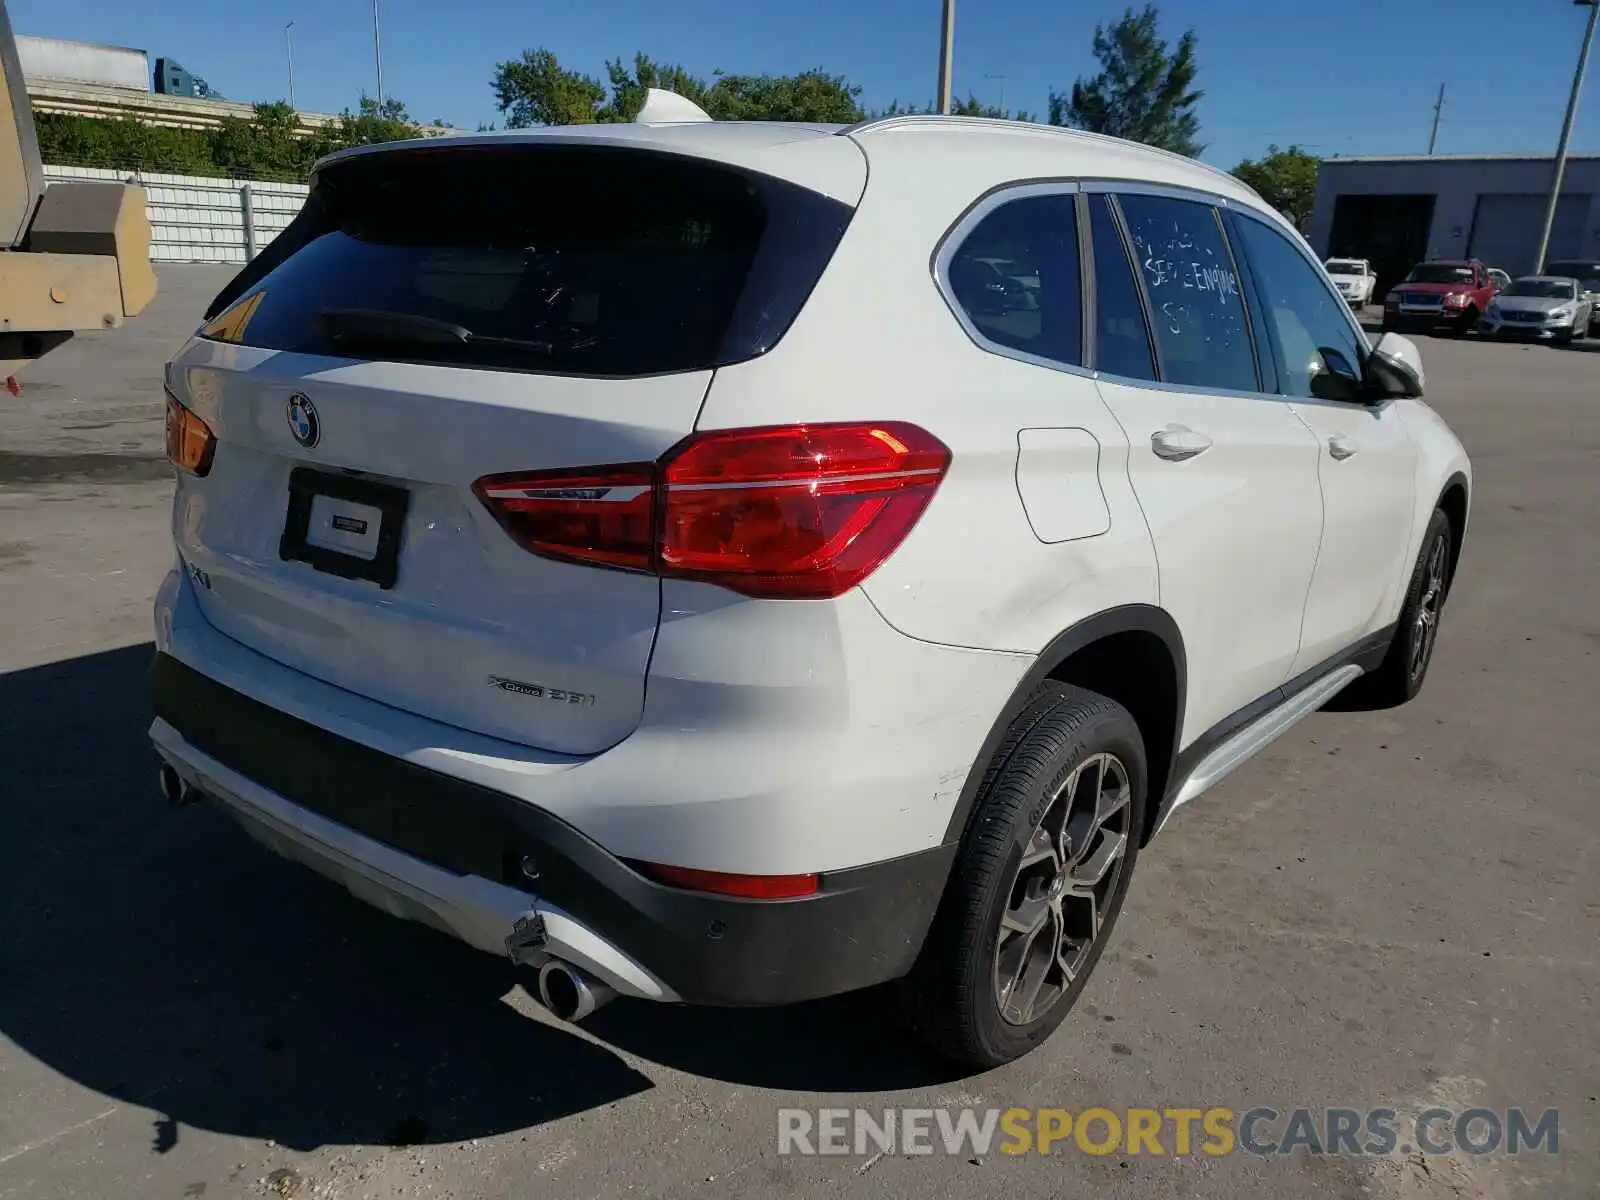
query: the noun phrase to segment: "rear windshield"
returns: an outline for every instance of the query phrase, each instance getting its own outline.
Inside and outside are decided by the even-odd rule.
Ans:
[[[581,375],[630,376],[703,368],[750,357],[769,349],[792,321],[836,247],[853,210],[795,185],[687,158],[624,149],[524,146],[419,150],[360,157],[325,167],[303,214],[219,297],[202,337],[285,351]]]

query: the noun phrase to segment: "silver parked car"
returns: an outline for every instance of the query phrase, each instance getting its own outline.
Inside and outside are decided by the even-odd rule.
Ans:
[[[1491,301],[1479,322],[1479,332],[1487,336],[1533,338],[1566,344],[1587,336],[1594,311],[1594,302],[1581,283],[1570,277],[1546,276],[1526,276],[1515,280]]]
[[[1574,278],[1585,288],[1594,307],[1590,320],[1590,334],[1600,334],[1600,260],[1559,260],[1547,262],[1544,267],[1544,273],[1553,276]]]

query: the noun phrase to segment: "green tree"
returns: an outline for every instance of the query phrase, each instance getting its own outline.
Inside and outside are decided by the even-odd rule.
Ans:
[[[1090,79],[1078,78],[1069,94],[1050,93],[1049,122],[1128,139],[1195,157],[1205,148],[1196,140],[1200,124],[1194,110],[1204,93],[1193,87],[1197,71],[1195,58],[1196,40],[1193,30],[1185,31],[1172,51],[1160,36],[1157,8],[1147,4],[1139,13],[1129,8],[1121,19],[1109,27],[1096,25],[1092,50],[1101,66],[1100,72]]]
[[[1019,110],[1013,111],[996,106],[980,103],[971,93],[964,99],[953,99],[951,109],[952,115],[1032,122],[1037,121],[1035,115]]]
[[[53,165],[98,167],[129,171],[163,171],[181,174],[217,174],[211,148],[211,131],[152,126],[128,119],[90,118],[76,115],[40,112],[35,114],[35,124],[43,162]]]
[[[499,63],[491,80],[496,102],[509,127],[630,121],[641,111],[648,88],[661,88],[685,96],[717,120],[781,120],[850,123],[864,116],[858,101],[861,88],[817,68],[788,76],[726,74],[718,70],[709,82],[677,64],[660,63],[639,52],[629,65],[619,58],[606,63],[607,82],[562,67],[552,52],[542,48],[523,52],[520,58]]]
[[[215,129],[180,129],[148,125],[136,121],[49,113],[35,114],[41,152],[45,163],[254,180],[304,181],[317,158],[341,148],[418,136],[418,127],[398,100],[378,102],[363,96],[357,112],[346,111],[340,118],[309,136],[301,132],[298,114],[286,103],[257,104],[249,118],[224,118]]]
[[[818,67],[794,75],[782,76],[721,75],[711,90],[707,112],[717,120],[763,120],[850,124],[862,119],[865,114],[859,103],[860,86],[850,84],[844,77],[830,75]]]
[[[544,49],[525,51],[519,59],[498,63],[491,82],[498,108],[505,116],[508,128],[542,125],[588,124],[596,121],[607,98],[605,85],[598,79],[562,68],[553,53]]]
[[[1270,145],[1265,155],[1259,160],[1244,159],[1233,169],[1232,174],[1251,187],[1269,204],[1302,230],[1314,207],[1319,160],[1294,145],[1282,150],[1277,145]]]
[[[983,103],[970,93],[965,99],[952,98],[951,115],[1032,122],[1038,121],[1035,115],[1022,110],[1015,111]],[[936,113],[938,107],[931,103],[918,107],[903,104],[896,99],[885,109],[875,110],[868,114],[873,120],[905,115],[930,115]]]
[[[286,102],[255,105],[252,119],[225,118],[210,137],[210,160],[225,176],[242,179],[284,179],[303,178],[314,158],[313,150],[299,133],[298,115]]]
[[[334,127],[326,131],[339,148],[408,139],[418,136],[419,124],[410,117],[403,102],[391,97],[379,102],[364,93],[359,99],[357,111],[344,110]]]

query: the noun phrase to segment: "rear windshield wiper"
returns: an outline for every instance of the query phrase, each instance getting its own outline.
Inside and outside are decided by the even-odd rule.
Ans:
[[[317,322],[323,333],[335,344],[360,344],[394,346],[464,346],[472,344],[509,347],[546,355],[587,348],[598,340],[592,337],[560,343],[549,340],[521,339],[477,334],[464,326],[437,318],[386,310],[327,308],[317,314]]]
[[[324,334],[334,341],[351,341],[416,344],[465,344],[472,339],[472,332],[464,327],[444,320],[413,314],[392,311],[342,308],[325,308],[317,313],[317,322]]]

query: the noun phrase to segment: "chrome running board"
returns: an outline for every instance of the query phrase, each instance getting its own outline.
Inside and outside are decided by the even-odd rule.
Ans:
[[[1351,663],[1340,667],[1310,684],[1235,733],[1203,758],[1185,778],[1157,829],[1163,828],[1179,808],[1206,792],[1285,733],[1301,720],[1326,703],[1363,673],[1361,666]]]

